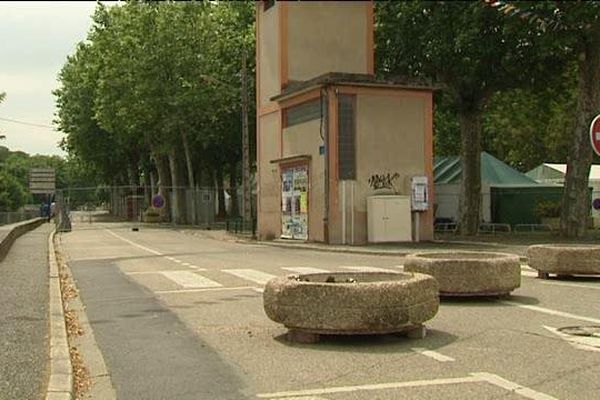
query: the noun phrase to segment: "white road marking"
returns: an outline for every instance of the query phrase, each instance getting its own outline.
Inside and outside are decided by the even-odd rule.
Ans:
[[[518,384],[514,382],[505,379],[497,375],[483,372],[479,372],[477,373],[471,373],[471,375],[496,386],[518,394],[526,398],[534,400],[559,400],[556,398]]]
[[[271,279],[275,278],[276,276],[261,271],[250,269],[226,269],[222,271],[236,276],[241,278],[247,280],[261,284],[265,284],[267,282]]]
[[[131,241],[115,233],[108,229],[105,229],[105,231],[122,240],[134,246],[151,253],[153,254],[162,256],[164,254],[163,253],[156,251]]]
[[[564,312],[536,306],[524,304],[508,301],[502,301],[502,303],[542,313],[572,319],[584,321],[593,323],[600,324],[600,319],[597,319],[589,317],[572,314]]]
[[[562,332],[555,328],[548,326],[544,326],[542,327],[559,337],[570,343],[574,347],[582,350],[600,352],[600,338],[596,337],[575,336],[566,334]]]
[[[593,286],[578,284],[562,282],[546,281],[545,280],[540,283],[542,283],[548,285],[563,286],[581,288],[597,290],[600,290],[600,286]]]
[[[176,263],[182,264],[183,262],[177,259],[173,259],[172,261]]]
[[[186,270],[162,270],[160,271],[139,271],[125,272],[125,275],[138,275],[157,274],[161,274],[164,272],[175,272],[188,271]]]
[[[308,396],[339,393],[346,393],[360,391],[368,391],[398,389],[412,387],[418,387],[485,382],[514,393],[533,400],[558,400],[553,397],[526,387],[505,379],[497,375],[483,372],[471,373],[469,377],[437,379],[402,382],[335,387],[270,393],[257,394],[257,398],[279,398],[287,400],[294,396],[300,399],[304,399]]]
[[[331,271],[329,271],[324,269],[309,267],[282,267],[282,269],[301,274],[326,273]]]
[[[350,386],[334,387],[293,391],[270,393],[258,394],[257,397],[262,398],[282,398],[294,396],[300,396],[319,395],[335,393],[345,393],[359,391],[366,391],[381,390],[396,389],[410,387],[429,386],[453,384],[466,383],[474,383],[481,382],[483,379],[476,377],[463,377],[457,378],[437,379],[387,383]]]
[[[437,361],[442,362],[451,362],[455,361],[455,359],[451,357],[446,356],[440,353],[424,348],[411,348],[411,350],[424,356],[429,357]]]
[[[177,260],[175,258],[170,256],[168,256],[164,257],[168,260],[173,261]]]
[[[262,294],[263,292],[264,294],[264,289],[262,288],[253,288],[253,290],[257,292]]]
[[[188,266],[192,266],[190,263],[184,262],[183,261],[182,265],[190,267]]]
[[[522,276],[533,277],[537,278],[539,273],[526,270],[522,270],[521,273]]]
[[[189,289],[167,290],[161,290],[153,291],[157,294],[182,294],[191,293],[204,292],[223,291],[246,290],[254,290],[259,288],[248,286],[242,286],[238,287],[221,287],[209,288]]]
[[[190,271],[161,271],[160,274],[173,281],[179,285],[185,288],[199,288],[218,287],[222,287],[222,285],[216,282]]]
[[[390,269],[382,268],[378,267],[362,266],[340,266],[340,268],[358,272],[398,272],[398,271]]]

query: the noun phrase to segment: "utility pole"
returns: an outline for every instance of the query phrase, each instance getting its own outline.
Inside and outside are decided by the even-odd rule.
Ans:
[[[247,53],[243,49],[242,56],[241,83],[241,102],[242,124],[242,176],[243,198],[243,220],[247,223],[252,221],[251,200],[250,171],[249,144],[248,111],[248,95],[247,72]]]

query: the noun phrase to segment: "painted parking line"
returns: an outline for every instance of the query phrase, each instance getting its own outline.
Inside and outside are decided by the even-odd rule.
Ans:
[[[340,268],[358,272],[398,272],[398,271],[390,269],[377,267],[365,266],[340,266]]]
[[[563,282],[557,282],[544,280],[540,283],[547,285],[559,286],[572,287],[579,288],[596,290],[600,290],[600,286],[594,286],[579,284]]]
[[[557,400],[556,398],[505,379],[497,375],[484,372],[477,372],[465,377],[398,382],[350,386],[330,387],[326,388],[291,391],[257,394],[258,398],[284,399],[288,400],[291,397],[305,398],[308,396],[317,396],[327,394],[348,393],[362,391],[370,391],[400,389],[405,388],[421,387],[485,382],[532,400]]]
[[[162,253],[144,246],[138,244],[123,237],[108,229],[105,229],[105,231],[125,242],[131,245],[151,253],[153,254],[162,256],[164,254]]]
[[[455,359],[451,357],[447,356],[435,351],[429,350],[425,348],[411,348],[411,350],[417,353],[422,355],[433,359],[440,362],[451,362],[455,361]]]
[[[226,269],[221,271],[227,273],[228,273],[243,279],[251,281],[263,285],[270,280],[277,276],[260,271],[251,269]]]
[[[323,273],[327,273],[331,271],[329,271],[324,269],[309,267],[282,267],[282,269],[300,274],[304,274]]]
[[[193,272],[187,271],[161,271],[160,274],[171,280],[181,286],[185,288],[199,288],[218,287],[222,287],[222,285],[218,283]]]
[[[546,314],[551,315],[572,319],[589,322],[596,324],[600,324],[600,319],[593,318],[574,314],[569,313],[537,306],[524,304],[519,303],[510,301],[501,301],[505,304],[522,308]]]
[[[153,293],[160,294],[179,294],[196,293],[207,292],[226,291],[249,290],[253,290],[260,289],[255,287],[249,286],[241,286],[237,287],[219,287],[209,288],[187,289],[163,290],[157,290]]]
[[[505,379],[497,375],[484,372],[479,372],[477,373],[471,373],[471,375],[496,386],[504,389],[508,391],[513,392],[527,398],[534,400],[557,400],[556,398],[540,392],[534,390],[511,381]]]

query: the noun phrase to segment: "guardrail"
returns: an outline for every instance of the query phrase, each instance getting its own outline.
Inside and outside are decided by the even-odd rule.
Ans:
[[[0,227],[0,261],[3,260],[10,249],[15,240],[20,236],[27,232],[36,228],[47,220],[43,218],[35,218],[24,222],[20,222],[15,224],[5,225]]]

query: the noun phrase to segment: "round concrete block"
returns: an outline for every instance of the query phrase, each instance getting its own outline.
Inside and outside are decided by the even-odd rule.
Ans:
[[[282,324],[294,332],[308,332],[316,334],[366,334],[399,332],[414,329],[435,316],[439,308],[438,285],[432,277],[418,273],[372,272],[340,273],[298,274],[275,278],[266,283],[263,298],[265,311],[268,317],[274,321]]]
[[[441,296],[480,296],[505,295],[520,286],[521,275],[519,257],[511,254],[483,252],[433,252],[431,253],[421,253],[409,255],[405,260],[404,267],[405,272],[416,272],[431,275],[438,281]]]
[[[540,273],[540,277],[548,277],[549,273],[560,275],[600,275],[600,246],[592,245],[558,244],[531,245],[527,251],[530,267],[536,269]]]

